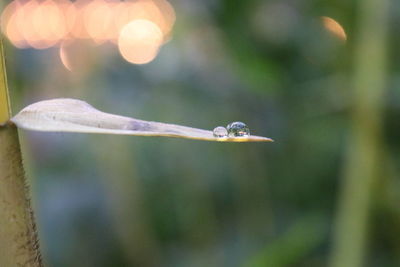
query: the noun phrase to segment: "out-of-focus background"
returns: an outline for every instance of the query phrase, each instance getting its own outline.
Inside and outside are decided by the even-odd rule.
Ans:
[[[296,0],[204,0],[82,1],[29,1],[3,2],[1,28],[5,36],[8,78],[14,113],[31,103],[45,99],[67,97],[82,99],[103,111],[148,120],[167,122],[208,129],[235,121],[245,121],[252,133],[273,138],[275,143],[218,143],[166,138],[21,132],[25,164],[31,188],[43,256],[48,266],[313,266],[361,266],[385,266],[398,266],[400,259],[400,123],[400,85],[399,44],[400,2],[385,0],[346,1]]]

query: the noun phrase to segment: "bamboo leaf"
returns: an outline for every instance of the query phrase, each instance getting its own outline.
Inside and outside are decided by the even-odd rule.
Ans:
[[[146,121],[102,112],[96,109],[84,101],[73,99],[54,99],[38,102],[30,105],[26,107],[10,120],[20,128],[28,130],[38,131],[53,132],[97,133],[106,134],[149,136],[160,136],[184,138],[210,141],[233,142],[270,142],[274,140],[266,137],[254,136],[240,137],[218,138],[214,137],[212,131],[205,130],[178,125],[158,122]]]

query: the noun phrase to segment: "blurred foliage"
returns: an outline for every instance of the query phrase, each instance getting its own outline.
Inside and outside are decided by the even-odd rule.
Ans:
[[[43,253],[48,266],[326,266],[330,254],[338,191],[349,130],[349,115],[352,110],[351,72],[356,32],[357,1],[320,1],[315,0],[253,1],[222,0],[192,1],[172,0],[177,16],[172,40],[164,46],[155,60],[148,65],[136,66],[123,61],[117,52],[104,45],[88,50],[85,57],[74,58],[81,67],[78,71],[69,72],[61,65],[56,48],[42,51],[22,50],[7,46],[9,80],[14,112],[31,102],[58,97],[70,97],[82,99],[105,111],[150,120],[169,122],[208,129],[234,121],[245,121],[253,133],[273,138],[277,142],[270,144],[224,144],[161,138],[101,136],[73,134],[23,133],[25,160],[33,190],[33,197]],[[387,152],[383,176],[374,193],[367,266],[395,266],[400,260],[399,217],[399,185],[400,161],[399,138],[400,92],[399,53],[394,53],[400,42],[395,26],[400,22],[400,3],[393,1],[390,16],[389,65],[384,112],[384,148]],[[322,27],[320,16],[330,16],[342,25],[348,37],[346,44]]]

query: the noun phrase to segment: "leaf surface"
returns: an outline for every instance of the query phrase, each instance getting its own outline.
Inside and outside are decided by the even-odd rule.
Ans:
[[[212,131],[172,124],[141,120],[133,118],[106,113],[98,110],[84,101],[73,99],[62,98],[42,101],[29,105],[22,110],[10,120],[20,128],[28,130],[50,132],[98,133],[103,134],[131,135],[144,136],[161,136],[224,142],[272,142],[273,140],[269,138],[251,135],[247,137],[238,137],[218,138],[214,137]]]

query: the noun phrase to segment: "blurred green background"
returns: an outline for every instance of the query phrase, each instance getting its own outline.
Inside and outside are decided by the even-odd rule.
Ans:
[[[103,111],[148,120],[167,122],[208,129],[234,121],[246,122],[252,133],[273,138],[275,143],[218,143],[165,138],[21,132],[26,171],[31,187],[42,252],[48,266],[256,266],[326,266],[335,261],[335,248],[348,243],[348,253],[352,253],[352,245],[364,245],[364,266],[399,266],[400,262],[400,90],[399,39],[400,1],[391,1],[387,12],[376,18],[368,15],[369,10],[384,9],[385,1],[369,1],[374,8],[361,8],[363,1],[282,0],[278,1],[256,0],[171,0],[177,16],[171,40],[163,47],[155,60],[145,65],[133,65],[123,60],[114,46],[80,47],[83,55],[72,58],[80,68],[69,73],[60,62],[57,47],[45,50],[17,49],[6,42],[6,50],[9,84],[14,113],[31,103],[45,99],[67,97],[82,99]],[[341,24],[347,34],[346,42],[324,27],[320,16],[331,17]],[[346,220],[354,223],[355,230],[366,226],[368,238],[352,244],[351,228],[346,228]],[[380,168],[365,182],[363,174],[353,185],[345,181],[372,165]],[[377,156],[357,164],[357,150],[368,146],[365,152]],[[384,69],[375,54],[386,53],[388,60]],[[366,217],[345,210],[353,204],[355,211],[368,210]],[[378,96],[367,90],[383,77],[384,81],[377,84]],[[366,105],[356,103],[361,95],[366,96]],[[363,114],[361,126],[357,127],[357,114]],[[365,77],[367,86],[364,93],[361,88]],[[367,135],[366,144],[361,141],[363,132]],[[361,191],[366,192],[367,198],[358,197]],[[379,25],[371,28],[368,22]],[[350,241],[341,241],[345,235]]]

